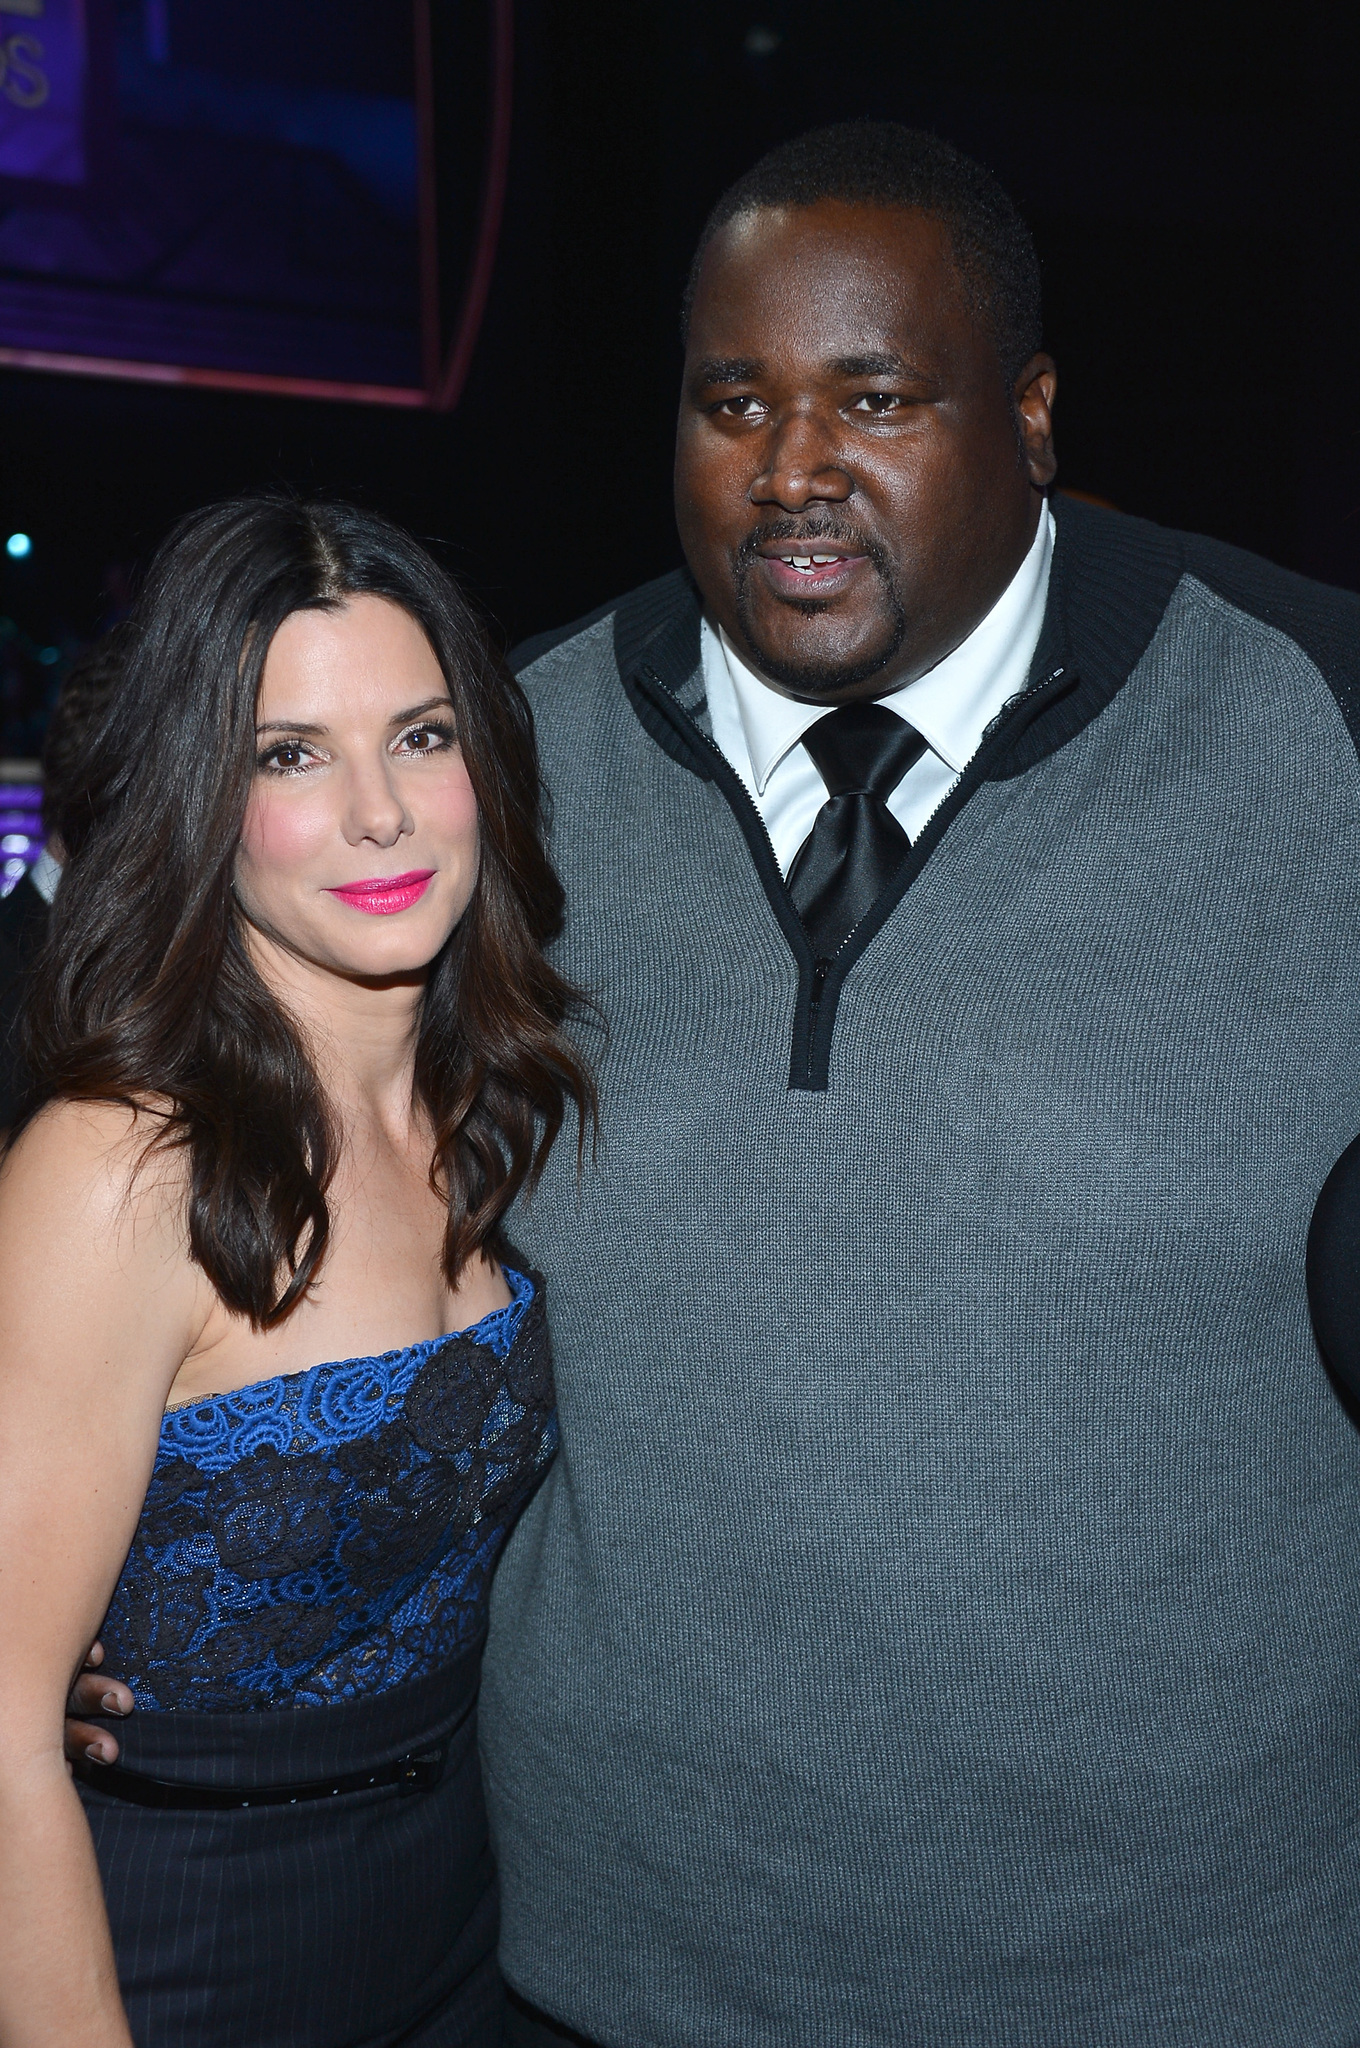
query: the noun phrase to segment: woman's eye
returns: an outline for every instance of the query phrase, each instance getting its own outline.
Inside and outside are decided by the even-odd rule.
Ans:
[[[429,723],[408,729],[401,737],[398,746],[414,753],[423,753],[443,750],[453,743],[453,730],[451,726],[441,723]]]
[[[277,773],[297,773],[305,768],[309,758],[304,748],[297,742],[279,742],[261,752],[258,757],[258,766],[263,771]]]

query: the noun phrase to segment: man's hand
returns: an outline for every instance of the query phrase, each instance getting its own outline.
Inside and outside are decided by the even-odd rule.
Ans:
[[[130,1689],[120,1681],[98,1675],[104,1654],[102,1645],[96,1641],[91,1647],[69,1696],[65,1726],[65,1754],[70,1761],[86,1759],[105,1764],[116,1762],[120,1753],[118,1741],[108,1730],[91,1725],[78,1717],[83,1714],[102,1713],[124,1716],[132,1713],[135,1703]]]

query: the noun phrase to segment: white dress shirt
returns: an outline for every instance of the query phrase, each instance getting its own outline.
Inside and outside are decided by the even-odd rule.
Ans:
[[[1054,537],[1053,517],[1045,504],[1030,551],[994,607],[955,650],[915,682],[878,700],[907,720],[926,742],[926,750],[888,798],[889,808],[911,838],[916,838],[975,753],[988,724],[1025,685],[1044,617]],[[780,694],[739,656],[725,634],[704,621],[701,632],[703,672],[714,741],[748,788],[766,826],[782,870],[786,875],[828,794],[801,737],[830,707],[805,703]]]

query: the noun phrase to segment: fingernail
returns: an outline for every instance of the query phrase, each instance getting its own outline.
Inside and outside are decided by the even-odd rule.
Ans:
[[[92,1744],[87,1747],[85,1754],[89,1760],[96,1763],[103,1764],[108,1761],[100,1744]]]
[[[118,1698],[119,1697],[111,1692],[104,1695],[101,1703],[104,1710],[120,1717],[124,1716],[125,1711]]]

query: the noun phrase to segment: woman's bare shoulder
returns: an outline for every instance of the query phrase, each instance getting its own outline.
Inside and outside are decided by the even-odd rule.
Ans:
[[[202,1324],[204,1279],[190,1256],[186,1208],[188,1162],[181,1150],[155,1141],[166,1135],[165,1112],[114,1104],[63,1101],[49,1105],[19,1134],[0,1173],[0,1380],[28,1377],[50,1387],[102,1389],[110,1371],[124,1388],[143,1383],[153,1408],[160,1402]]]
[[[179,1237],[188,1183],[188,1159],[168,1138],[168,1105],[151,1101],[134,1106],[113,1102],[60,1100],[45,1105],[12,1144],[0,1170],[0,1230],[17,1212],[41,1218],[44,1228],[64,1234],[63,1225],[114,1237],[158,1235],[168,1227]]]

